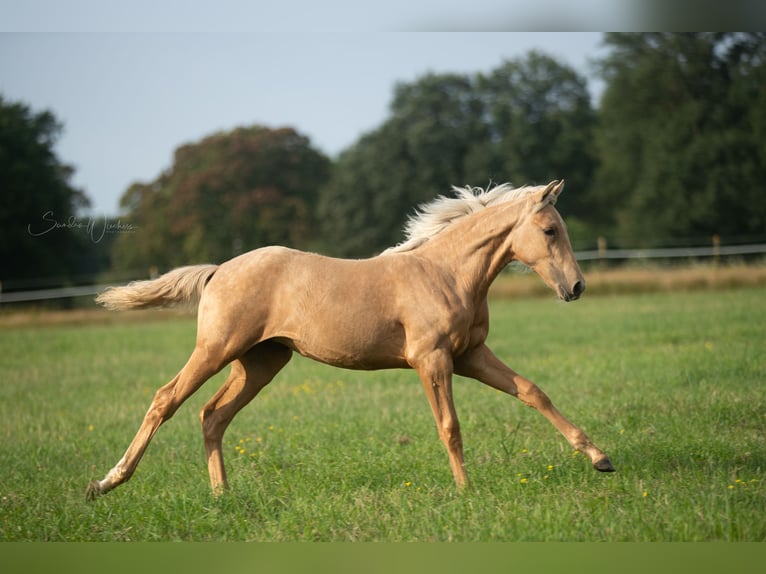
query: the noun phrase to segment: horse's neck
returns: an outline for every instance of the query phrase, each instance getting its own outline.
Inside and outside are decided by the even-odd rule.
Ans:
[[[490,285],[501,271],[511,262],[513,255],[510,235],[513,228],[518,222],[521,216],[521,211],[518,206],[501,204],[484,210],[457,222],[429,241],[422,248],[422,253],[450,271],[456,279],[455,284],[470,292],[472,296],[480,299],[485,298]]]

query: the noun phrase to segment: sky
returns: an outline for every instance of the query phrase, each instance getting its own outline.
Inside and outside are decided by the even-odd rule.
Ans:
[[[38,112],[49,108],[65,126],[56,148],[60,160],[76,168],[71,182],[91,199],[91,214],[117,215],[119,198],[133,181],[150,182],[172,165],[173,151],[182,144],[193,142],[218,131],[244,125],[291,126],[310,138],[312,144],[332,158],[385,120],[396,82],[410,82],[429,72],[475,73],[492,71],[506,59],[521,57],[533,49],[542,50],[587,76],[595,98],[601,85],[591,73],[590,61],[603,51],[601,33],[536,33],[313,32],[309,30],[294,34],[283,31],[259,33],[141,33],[119,32],[73,33],[0,33],[0,93],[8,101],[22,101]]]

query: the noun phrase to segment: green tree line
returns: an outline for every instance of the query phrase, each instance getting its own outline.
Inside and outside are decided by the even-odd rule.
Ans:
[[[201,261],[219,262],[261,245],[280,244],[346,257],[367,257],[402,240],[401,227],[416,205],[448,192],[452,185],[486,186],[492,183],[537,184],[563,177],[568,183],[560,204],[576,248],[593,248],[597,236],[606,236],[611,244],[632,247],[708,240],[712,236],[763,240],[766,230],[766,204],[760,196],[766,173],[766,33],[605,34],[605,55],[595,64],[605,90],[594,106],[585,76],[555,58],[537,51],[501,63],[486,74],[429,74],[394,87],[388,118],[331,160],[295,128],[241,127],[177,148],[172,165],[152,181],[132,184],[121,198],[119,220],[135,232],[114,234],[96,249],[72,238],[46,242],[31,234],[28,223],[40,220],[39,205],[54,205],[61,216],[80,213],[87,205],[87,196],[69,185],[71,169],[58,163],[51,149],[60,128],[50,111],[36,114],[23,105],[0,100],[0,255],[3,265],[1,279],[70,273],[94,266],[130,270],[160,269]]]
[[[108,240],[100,244],[87,240],[87,228],[81,233],[68,232],[79,225],[88,226],[78,215],[91,204],[87,194],[70,183],[74,168],[61,162],[56,156],[53,148],[63,128],[51,111],[35,112],[23,103],[6,101],[0,94],[0,281],[4,290],[47,286],[45,279],[50,278],[57,282],[84,274],[91,275],[109,265]]]

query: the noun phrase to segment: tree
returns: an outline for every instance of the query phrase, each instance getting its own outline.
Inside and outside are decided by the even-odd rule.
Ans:
[[[415,198],[431,199],[433,193],[446,191],[453,185],[477,184],[477,179],[487,180],[485,159],[476,152],[488,138],[488,127],[484,120],[484,106],[474,77],[452,74],[429,74],[410,84],[400,83],[396,87],[391,105],[390,130],[401,134],[404,153],[412,166],[411,183],[425,187],[425,196],[415,191]]]
[[[86,222],[77,219],[79,212],[90,204],[87,196],[69,183],[74,169],[62,163],[55,154],[54,146],[62,131],[62,126],[51,111],[34,112],[26,104],[10,102],[0,96],[0,194],[2,201],[0,212],[0,280],[4,281],[6,290],[10,285],[33,287],[39,282],[35,279],[46,279],[49,285],[54,283],[63,284],[78,271],[82,253],[87,247]]]
[[[199,142],[182,146],[176,150],[172,167],[152,182],[133,184],[121,198],[121,207],[127,220],[141,228],[135,237],[119,237],[115,246],[115,260],[118,267],[135,269],[153,266],[162,268],[203,261],[221,262],[246,250],[265,245],[276,244],[307,248],[315,242],[315,211],[319,186],[328,178],[330,160],[312,147],[308,139],[290,128],[272,129],[260,126],[252,126],[210,136]]]
[[[571,192],[567,194],[572,213],[584,216],[590,213],[585,199],[595,165],[592,152],[595,118],[589,99],[586,82],[569,68],[542,54],[532,53],[525,58],[507,62],[488,75],[428,74],[412,83],[396,85],[389,116],[382,126],[365,136],[342,154],[336,163],[329,184],[322,189],[319,209],[325,235],[335,253],[348,256],[369,255],[401,240],[401,226],[416,205],[450,191],[451,186],[480,186],[511,181],[517,185],[546,183],[557,178],[566,178]]]
[[[766,223],[766,207],[759,193],[766,171],[763,137],[766,132],[764,105],[766,101],[766,54],[763,34],[706,33],[675,34],[653,33],[649,34],[607,34],[606,43],[612,50],[600,64],[607,85],[601,104],[598,138],[601,161],[596,188],[604,217],[611,215],[618,236],[626,243],[646,244],[678,237],[699,240],[712,234],[743,235],[762,233]]]
[[[372,255],[374,251],[396,242],[394,230],[398,231],[401,222],[400,206],[405,188],[406,173],[403,168],[405,162],[400,148],[401,140],[391,132],[391,126],[384,126],[364,136],[348,149],[342,152],[333,166],[332,174],[327,184],[321,189],[318,215],[321,223],[320,234],[324,242],[326,252],[339,256],[360,257]]]
[[[567,214],[586,219],[592,213],[587,196],[596,165],[594,135],[596,116],[591,104],[586,80],[571,68],[540,52],[531,51],[524,58],[508,61],[487,75],[479,77],[479,88],[486,107],[487,121],[492,142],[490,172],[493,178],[508,179],[518,184],[543,183],[562,178],[567,182],[568,193],[562,196],[562,205],[566,207]]]
[[[362,138],[338,157],[329,184],[322,189],[319,210],[330,251],[342,256],[368,256],[402,240],[401,226],[417,204],[430,200],[439,193],[448,193],[451,185],[466,185],[472,177],[471,154],[474,145],[482,140],[481,108],[469,78],[452,74],[442,75],[429,74],[412,84],[402,83],[396,86],[389,117],[382,126]]]

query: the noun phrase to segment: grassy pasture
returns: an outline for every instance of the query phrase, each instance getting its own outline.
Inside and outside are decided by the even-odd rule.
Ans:
[[[216,500],[209,492],[197,412],[225,377],[225,371],[209,382],[157,434],[132,481],[90,504],[84,498],[87,481],[101,477],[119,459],[141,420],[155,389],[171,378],[184,363],[194,342],[194,319],[146,314],[95,322],[0,326],[0,541],[181,540],[348,541],[766,541],[766,287],[716,291],[592,296],[567,306],[545,297],[493,300],[490,343],[498,355],[544,388],[558,407],[607,451],[619,472],[607,476],[594,472],[584,457],[576,455],[542,416],[513,399],[470,380],[456,378],[455,391],[472,488],[458,495],[424,395],[414,373],[406,371],[360,373],[329,368],[297,357],[233,422],[224,441],[231,491]]]

